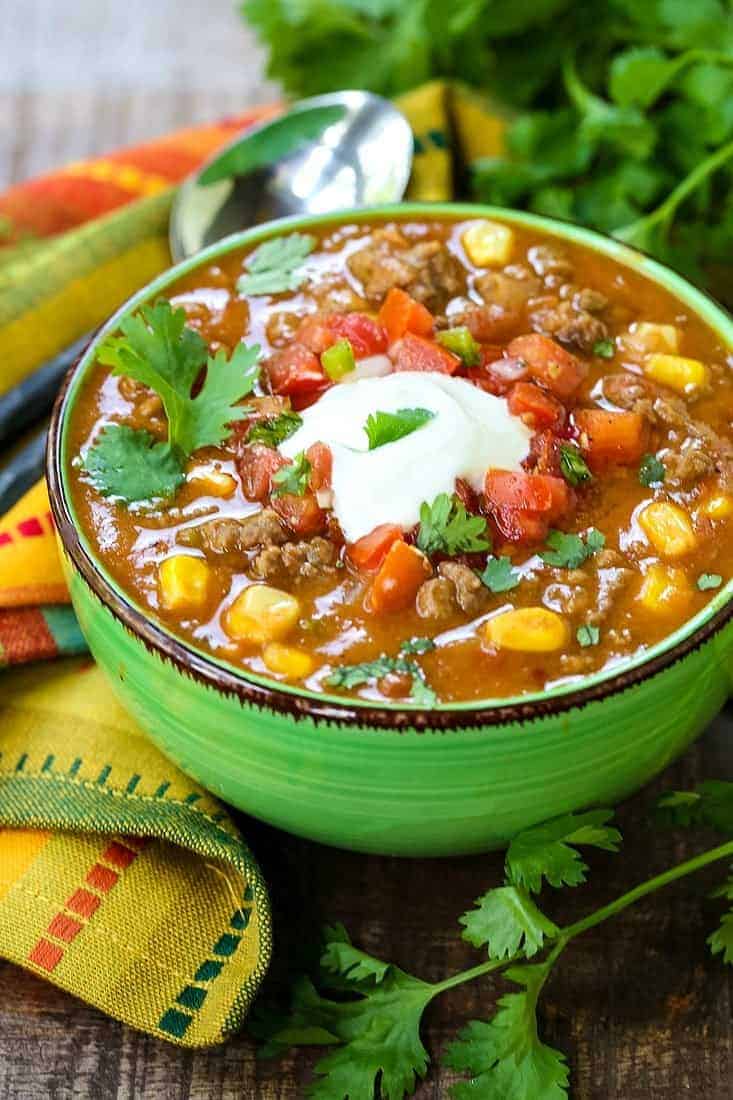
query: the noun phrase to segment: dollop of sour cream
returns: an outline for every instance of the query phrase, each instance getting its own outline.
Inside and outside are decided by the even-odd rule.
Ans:
[[[390,523],[408,530],[419,522],[420,505],[442,493],[453,493],[457,477],[466,480],[475,490],[481,490],[487,469],[517,470],[528,453],[532,431],[518,418],[510,414],[505,400],[487,393],[466,380],[432,372],[398,372],[383,378],[365,378],[346,385],[335,385],[302,413],[303,425],[278,448],[289,459],[318,441],[329,445],[333,458],[332,487],[334,512],[347,541],[354,542],[381,524]],[[423,426],[398,440],[369,451],[365,425],[369,415],[380,411],[394,413],[405,408],[423,408],[434,414]]]

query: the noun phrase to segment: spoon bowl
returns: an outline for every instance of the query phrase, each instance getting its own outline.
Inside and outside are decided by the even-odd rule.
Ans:
[[[234,232],[283,216],[323,214],[362,206],[397,202],[403,197],[412,168],[413,134],[404,116],[390,102],[372,93],[352,90],[317,96],[298,102],[289,112],[239,136],[181,185],[171,211],[169,237],[172,256],[177,263]]]

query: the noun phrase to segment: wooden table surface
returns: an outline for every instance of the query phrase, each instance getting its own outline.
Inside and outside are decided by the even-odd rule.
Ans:
[[[262,57],[234,14],[231,0],[3,0],[0,78],[0,186],[59,164],[274,98],[275,91],[262,78]],[[544,1038],[569,1054],[574,1100],[728,1100],[733,1094],[732,971],[710,957],[704,942],[716,919],[716,905],[704,899],[704,882],[686,880],[589,934],[569,948],[543,999]],[[300,1053],[280,1064],[255,1061],[253,1044],[243,1035],[212,1051],[188,1053],[126,1028],[31,975],[0,962],[0,1100],[287,1100],[303,1096],[312,1058]],[[270,883],[275,905],[276,966],[285,966],[295,943],[320,922],[342,920],[359,944],[425,978],[437,979],[478,960],[475,952],[459,939],[456,920],[478,894],[501,880],[500,856],[436,861],[399,861],[338,852],[300,841],[253,822],[242,823]],[[552,914],[567,923],[699,847],[680,834],[654,832],[645,824],[645,811],[656,792],[712,777],[733,778],[733,714],[721,717],[695,747],[651,787],[621,807],[620,820],[628,839],[624,856],[594,855],[589,886],[552,895]],[[448,993],[428,1010],[425,1042],[434,1060],[465,1020],[487,1013],[502,985],[486,980]],[[452,1076],[434,1067],[416,1094],[421,1099],[448,1097]]]

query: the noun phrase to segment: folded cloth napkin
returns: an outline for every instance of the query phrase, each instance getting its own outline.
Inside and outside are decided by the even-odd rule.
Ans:
[[[184,1046],[219,1043],[239,1027],[269,963],[271,934],[267,892],[259,870],[237,828],[216,800],[174,768],[146,739],[116,703],[100,671],[84,654],[86,647],[75,620],[58,561],[45,484],[39,483],[0,520],[0,669],[0,784],[0,955],[51,980],[125,1022]],[[10,189],[0,201],[0,394],[48,358],[103,321],[129,295],[170,264],[166,223],[175,184],[233,135],[279,111],[271,107],[66,168]],[[500,114],[462,89],[434,83],[412,91],[398,102],[414,128],[415,157],[409,197],[433,201],[453,195],[453,165],[499,152],[504,124]],[[56,656],[54,664],[9,668]]]

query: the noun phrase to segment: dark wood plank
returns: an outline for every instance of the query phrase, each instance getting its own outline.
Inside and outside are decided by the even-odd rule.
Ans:
[[[569,949],[543,1000],[544,1036],[569,1054],[575,1100],[678,1100],[686,1094],[700,1100],[730,1100],[733,1069],[732,983],[729,970],[708,955],[704,941],[716,919],[716,905],[704,899],[706,878],[680,883],[585,936]],[[6,964],[0,967],[0,1100],[66,1100],[72,1098],[135,1100],[289,1100],[303,1095],[313,1057],[301,1051],[281,1064],[255,1061],[253,1045],[244,1035],[215,1050],[194,1053],[182,1051],[123,1027],[32,976]],[[430,980],[477,962],[477,953],[459,939],[456,919],[478,894],[501,879],[500,855],[434,861],[379,858],[335,851],[292,838],[251,821],[244,824],[271,884],[275,906],[277,945],[274,979],[322,920],[342,920],[358,943]],[[650,830],[644,816],[655,792],[692,784],[702,777],[733,775],[730,745],[733,716],[719,719],[700,743],[656,783],[621,807],[620,818],[627,840],[624,856],[592,856],[592,877],[587,887],[550,893],[545,904],[555,918],[567,922],[604,903],[638,881],[700,848],[683,835]],[[466,1019],[486,1013],[503,987],[500,982],[485,981],[454,990],[429,1009],[424,1037],[434,1059]],[[416,1094],[421,1100],[447,1096],[452,1075],[435,1066]]]

